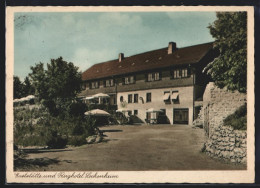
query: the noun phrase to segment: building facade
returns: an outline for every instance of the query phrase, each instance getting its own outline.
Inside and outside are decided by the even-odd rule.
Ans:
[[[120,53],[118,59],[94,65],[82,73],[83,89],[79,96],[83,98],[91,96],[98,93],[104,93],[110,96],[108,102],[112,105],[117,105],[117,109],[127,109],[129,114],[137,117],[142,122],[147,122],[154,119],[158,123],[163,123],[188,125],[192,125],[193,120],[197,117],[201,106],[204,89],[209,80],[206,75],[202,73],[203,68],[216,57],[216,52],[213,48],[213,43],[208,43],[181,48],[177,48],[176,43],[170,42],[168,47],[139,54],[128,57],[124,57],[124,53]]]

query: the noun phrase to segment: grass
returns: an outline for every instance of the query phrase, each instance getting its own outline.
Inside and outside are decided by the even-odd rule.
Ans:
[[[236,130],[246,130],[247,128],[247,105],[245,104],[243,105],[235,111],[235,112],[224,119],[224,126],[230,126],[234,128]]]

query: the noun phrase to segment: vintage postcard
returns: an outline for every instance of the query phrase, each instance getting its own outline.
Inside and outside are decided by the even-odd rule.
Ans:
[[[215,6],[177,7],[173,6],[121,7],[6,7],[6,14],[6,157],[6,175],[8,183],[253,183],[255,178],[254,91],[254,8],[249,6]]]

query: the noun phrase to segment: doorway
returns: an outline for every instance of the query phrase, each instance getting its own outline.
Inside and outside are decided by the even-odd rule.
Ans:
[[[189,113],[189,109],[187,108],[183,108],[181,109],[173,109],[173,123],[176,124],[183,124],[188,125]]]

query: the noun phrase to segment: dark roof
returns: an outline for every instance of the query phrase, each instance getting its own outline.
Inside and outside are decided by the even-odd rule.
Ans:
[[[183,48],[179,48],[172,54],[168,54],[168,48],[164,48],[143,53],[124,58],[120,63],[117,59],[106,62],[96,64],[92,66],[88,69],[82,73],[82,80],[90,80],[108,77],[112,76],[125,74],[132,73],[136,72],[168,67],[176,65],[189,64],[193,64],[199,62],[213,47],[213,42],[207,43]]]

